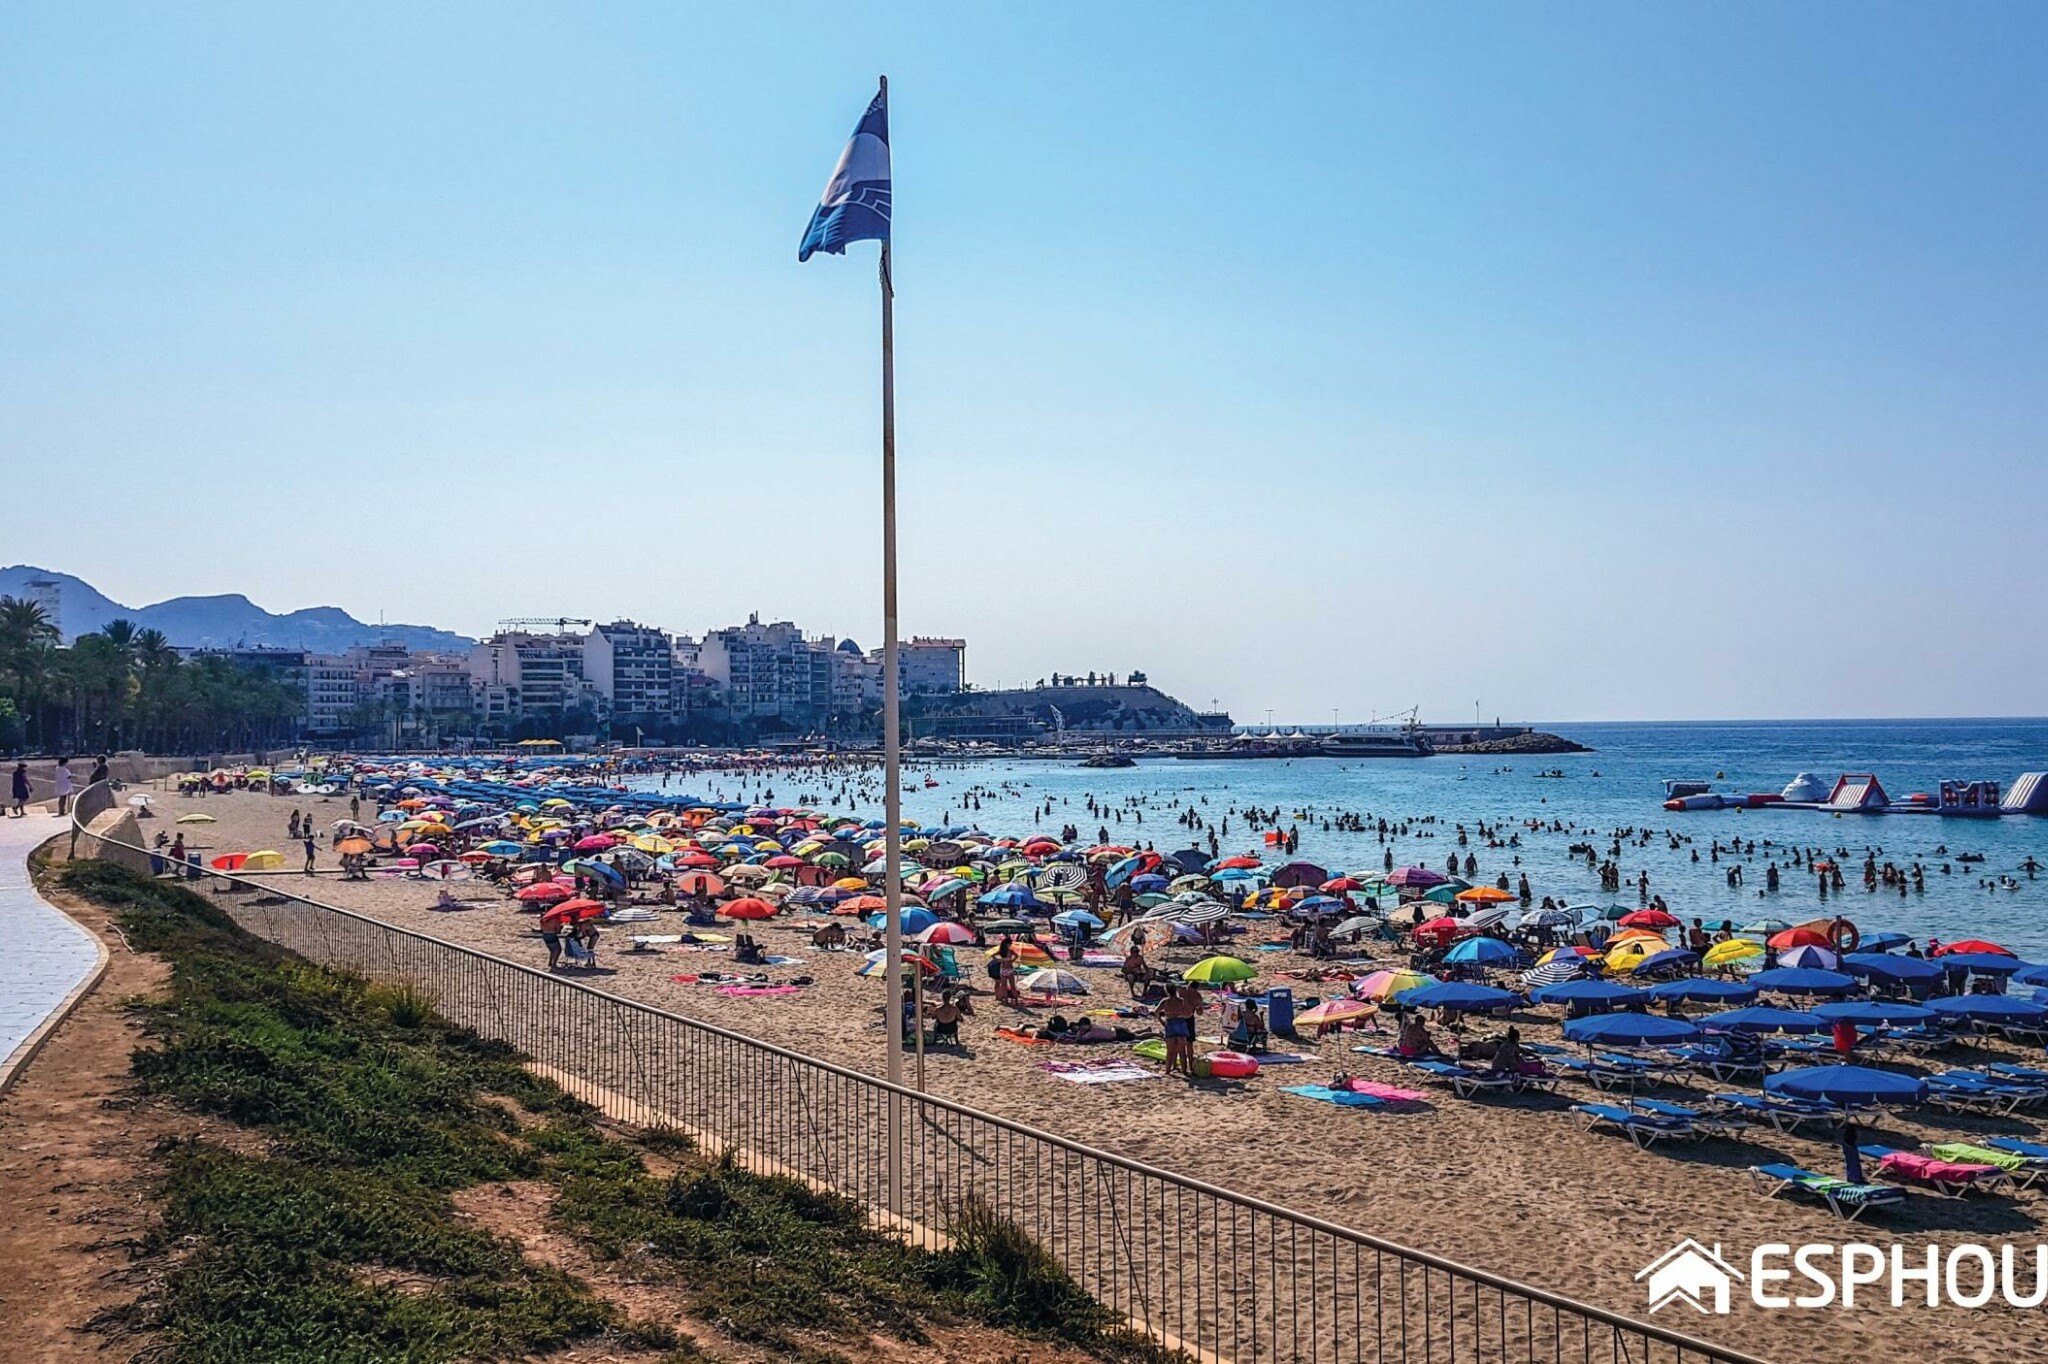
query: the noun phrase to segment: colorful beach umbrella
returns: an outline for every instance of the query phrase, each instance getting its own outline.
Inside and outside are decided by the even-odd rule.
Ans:
[[[1320,1003],[1297,1014],[1295,1020],[1297,1026],[1305,1025],[1314,1027],[1333,1026],[1373,1016],[1378,1012],[1377,1006],[1365,1000],[1339,997]]]
[[[1361,999],[1385,1002],[1405,991],[1436,983],[1436,978],[1417,971],[1405,969],[1386,969],[1373,972],[1353,983],[1352,996]]]

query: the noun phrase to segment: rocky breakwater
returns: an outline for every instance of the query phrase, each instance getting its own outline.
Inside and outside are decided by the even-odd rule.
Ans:
[[[1437,754],[1494,755],[1537,755],[1593,752],[1591,748],[1563,736],[1552,733],[1532,731],[1526,733],[1462,744],[1436,743],[1433,748]]]

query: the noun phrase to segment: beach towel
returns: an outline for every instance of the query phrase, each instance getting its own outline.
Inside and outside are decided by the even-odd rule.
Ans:
[[[1904,1151],[1894,1151],[1880,1158],[1877,1168],[1881,1171],[1932,1183],[1968,1183],[1994,1171],[1995,1167],[1985,1164],[1964,1164]]]
[[[1158,1079],[1158,1075],[1129,1061],[1121,1060],[1066,1062],[1057,1061],[1042,1063],[1040,1068],[1060,1079],[1079,1084],[1099,1084]]]
[[[1086,967],[1096,968],[1119,969],[1123,963],[1123,958],[1114,954],[1096,953],[1085,953],[1080,964]]]
[[[1031,1036],[1017,1029],[1005,1027],[997,1029],[995,1035],[1006,1040],[1023,1045],[1055,1045],[1051,1040]]]
[[[1962,1166],[1993,1166],[2015,1173],[2026,1169],[2030,1162],[2027,1156],[2007,1151],[2001,1151],[1964,1142],[1949,1142],[1935,1145],[1929,1148],[1929,1154],[1938,1160]]]
[[[1382,1106],[1385,1101],[1374,1096],[1348,1090],[1337,1090],[1318,1085],[1284,1086],[1281,1092],[1340,1106],[1365,1108]]]
[[[1348,1086],[1351,1092],[1367,1095],[1389,1102],[1412,1103],[1426,1102],[1428,1096],[1421,1092],[1352,1077]]]
[[[749,986],[743,985],[728,985],[718,987],[717,993],[730,997],[754,997],[787,995],[800,993],[802,988],[793,985]]]

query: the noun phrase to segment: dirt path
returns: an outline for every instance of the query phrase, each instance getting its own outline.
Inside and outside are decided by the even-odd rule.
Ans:
[[[151,1151],[162,1138],[199,1132],[202,1120],[129,1094],[130,1053],[144,1041],[123,1001],[160,990],[169,973],[162,961],[132,954],[108,924],[104,912],[67,897],[52,895],[52,900],[105,943],[111,956],[107,974],[22,1072],[0,1107],[0,1207],[10,1211],[0,1222],[0,1359],[127,1358],[145,1342],[137,1337],[87,1333],[80,1328],[100,1313],[134,1299],[140,1285],[128,1248],[150,1225],[149,1187],[156,1174]]]

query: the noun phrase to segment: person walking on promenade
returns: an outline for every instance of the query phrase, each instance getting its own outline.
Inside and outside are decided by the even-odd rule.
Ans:
[[[18,762],[12,774],[11,783],[11,795],[13,806],[11,817],[20,818],[25,816],[25,806],[32,793],[32,784],[29,776],[26,762]]]
[[[69,767],[69,756],[58,759],[55,775],[55,785],[57,801],[56,815],[61,818],[68,815],[71,797],[73,792],[73,777]]]

